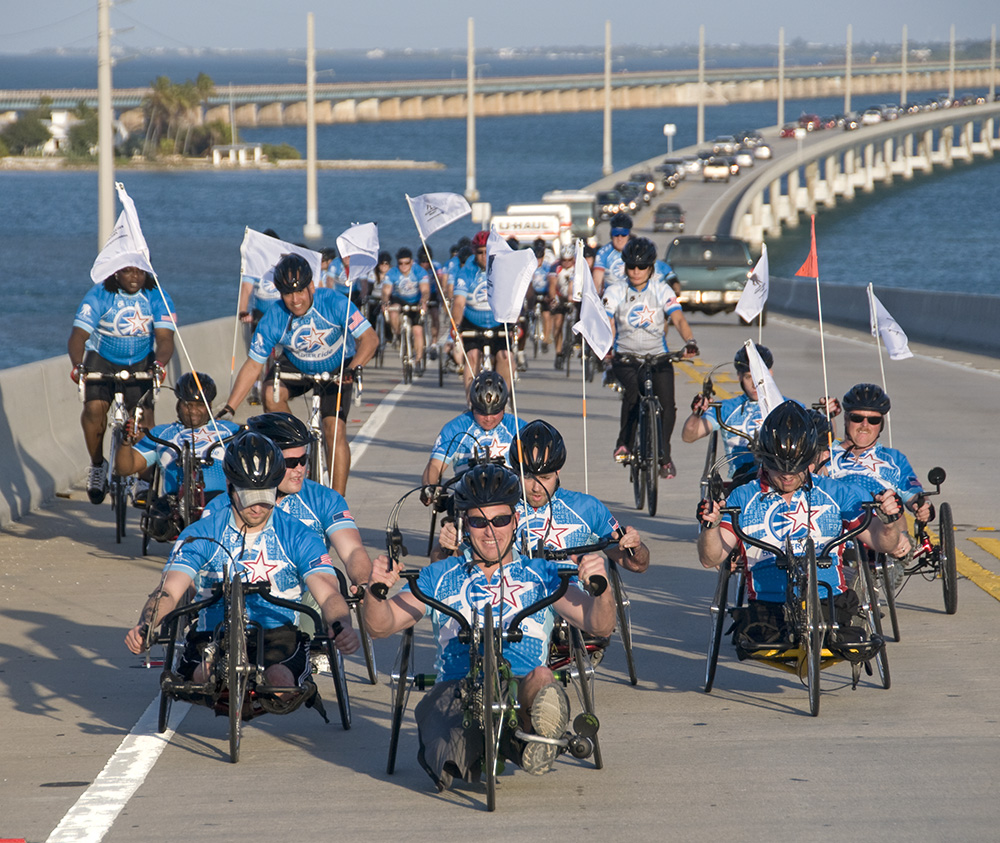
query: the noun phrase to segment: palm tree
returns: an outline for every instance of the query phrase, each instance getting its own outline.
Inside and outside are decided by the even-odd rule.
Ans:
[[[146,135],[144,146],[144,154],[148,154],[150,149],[157,149],[159,137],[165,133],[169,133],[170,124],[176,105],[175,87],[167,76],[158,76],[150,85],[150,94],[143,99],[142,106],[147,120]]]

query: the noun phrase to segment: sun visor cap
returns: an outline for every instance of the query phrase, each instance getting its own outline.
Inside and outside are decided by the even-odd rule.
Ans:
[[[242,488],[234,488],[233,491],[236,502],[240,510],[256,505],[263,505],[274,508],[276,502],[277,488],[262,489]]]

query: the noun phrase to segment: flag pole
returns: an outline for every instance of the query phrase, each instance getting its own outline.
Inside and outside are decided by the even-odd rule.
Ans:
[[[449,304],[442,285],[437,274],[433,261],[429,260],[433,277],[439,292],[440,298],[453,331],[455,338],[464,360],[465,366],[471,375],[474,374],[462,341]],[[416,228],[425,253],[429,259],[430,255],[427,251],[427,246],[422,229],[413,210],[411,199],[408,194],[404,194]],[[440,348],[438,353],[443,353]]]
[[[237,309],[235,321],[231,360],[231,366],[229,388],[231,393],[235,374],[235,367],[236,351],[240,326],[239,311],[239,305],[241,294],[242,280],[245,274],[245,261],[241,252],[240,280],[237,290]],[[249,228],[249,226],[245,226],[244,239]]]
[[[586,379],[586,358],[588,351],[585,338],[581,336],[582,364],[580,368],[581,374],[582,400],[583,442],[584,470],[584,477],[585,493],[589,495],[589,475],[588,452],[587,422]]]
[[[333,488],[333,476],[336,457],[336,445],[339,426],[339,417],[342,401],[343,374],[345,365],[345,355],[348,339],[348,326],[350,317],[351,295],[353,283],[350,272],[350,261],[348,256],[347,273],[348,277],[347,294],[347,307],[345,313],[344,331],[339,374],[335,416],[333,442],[331,446],[331,453],[327,482],[321,477],[320,482],[329,487]]]
[[[821,297],[818,264],[818,257],[817,255],[816,266],[816,290],[821,349],[821,354],[824,388],[824,396],[829,396],[828,378],[825,345],[825,338],[823,322]],[[815,252],[815,214],[812,214],[811,219],[812,247]]]
[[[882,344],[878,321],[878,313],[875,307],[873,297],[873,286],[870,282],[867,287],[867,293],[869,301],[870,310],[875,329],[875,333],[881,376],[883,391],[887,393],[884,363],[882,352]],[[888,436],[889,447],[892,447],[891,421],[891,417],[886,415],[886,428]]]

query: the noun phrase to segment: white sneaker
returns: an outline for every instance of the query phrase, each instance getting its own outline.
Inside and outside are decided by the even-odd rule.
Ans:
[[[96,466],[91,465],[88,472],[87,485],[87,491],[91,503],[96,505],[100,504],[104,501],[107,491],[108,460],[104,459],[101,464]]]
[[[564,737],[569,720],[569,700],[563,687],[555,683],[550,683],[542,688],[535,697],[530,713],[533,732],[542,738],[557,739]],[[559,745],[528,740],[522,754],[521,768],[532,775],[540,775],[550,770],[559,753]]]

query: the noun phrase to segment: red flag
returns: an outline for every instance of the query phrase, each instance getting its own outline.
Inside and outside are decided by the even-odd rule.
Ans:
[[[795,274],[797,276],[804,276],[818,279],[818,263],[816,246],[815,225],[815,215],[811,216],[811,246],[809,255],[803,264]]]

